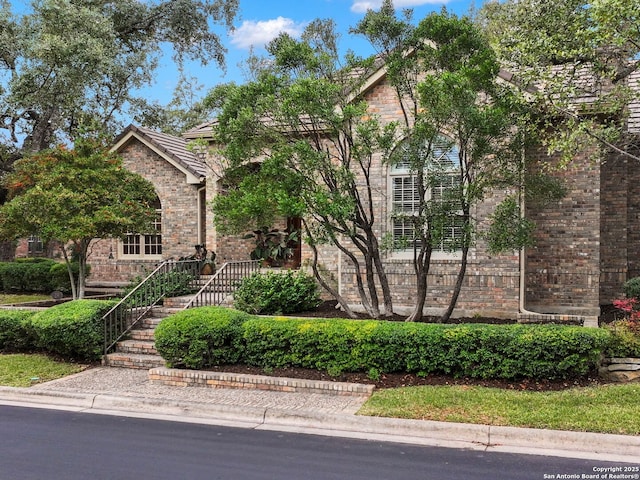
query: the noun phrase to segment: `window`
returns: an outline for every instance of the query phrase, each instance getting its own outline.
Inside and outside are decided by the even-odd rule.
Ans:
[[[413,252],[414,242],[420,242],[415,237],[415,229],[420,227],[421,222],[418,215],[421,202],[418,179],[413,166],[417,164],[424,165],[425,171],[426,200],[431,203],[432,208],[442,207],[442,223],[438,227],[442,232],[433,248],[434,254],[445,256],[457,250],[463,233],[463,221],[459,211],[450,207],[450,200],[455,197],[460,186],[458,148],[448,139],[442,136],[430,151],[426,148],[411,148],[406,141],[398,149],[399,154],[390,170],[391,200],[391,230],[395,252]],[[430,155],[427,159],[422,158],[418,163],[411,155]]]
[[[37,235],[29,235],[27,242],[28,251],[28,255],[38,255],[44,253],[44,245],[42,239]]]
[[[128,234],[122,241],[122,252],[124,256],[151,257],[157,257],[162,255],[162,213],[159,199],[156,199],[155,205],[156,211],[156,216],[153,222],[153,231],[146,234]]]

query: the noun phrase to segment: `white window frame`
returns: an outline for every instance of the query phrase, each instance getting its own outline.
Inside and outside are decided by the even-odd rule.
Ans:
[[[403,220],[394,218],[394,212],[401,211],[408,213],[414,212],[418,204],[416,176],[415,172],[411,172],[408,162],[390,166],[388,171],[389,205],[389,231],[395,244],[397,231],[403,231],[407,229],[402,226]],[[450,252],[444,248],[445,238],[439,248],[434,248],[430,257],[434,260],[459,260],[463,254],[461,248]],[[391,259],[413,259],[414,252],[412,244],[404,248],[394,248],[391,253]],[[414,194],[403,192],[399,199],[396,199],[396,186],[399,179],[406,183],[414,183]],[[455,144],[450,150],[441,152],[440,159],[445,155],[454,162],[454,166],[459,160],[456,155],[457,148]],[[449,171],[439,173],[451,179],[458,179],[459,173],[459,167],[455,166]],[[426,191],[427,200],[431,199],[434,193],[432,187]],[[443,184],[440,188],[440,196],[446,188]],[[455,238],[455,227],[451,227],[454,231],[451,238]]]
[[[162,209],[156,207],[156,215],[153,221],[153,232],[144,234],[128,234],[124,239],[119,242],[119,253],[122,259],[143,260],[155,260],[162,259]],[[156,204],[159,207],[159,199]]]

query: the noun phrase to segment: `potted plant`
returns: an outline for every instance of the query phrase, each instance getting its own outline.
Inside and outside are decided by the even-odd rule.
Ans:
[[[293,256],[294,249],[291,245],[298,241],[298,231],[289,232],[276,229],[269,229],[267,226],[248,234],[243,237],[244,239],[255,238],[255,247],[250,255],[253,260],[262,260],[270,266],[282,266],[282,264]]]

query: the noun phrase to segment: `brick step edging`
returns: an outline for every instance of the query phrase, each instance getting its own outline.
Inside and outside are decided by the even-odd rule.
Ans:
[[[302,393],[313,393],[348,396],[368,396],[373,393],[374,385],[312,380],[221,372],[194,370],[173,369],[161,367],[149,369],[149,379],[151,384],[170,386],[190,386],[210,388],[252,389]]]

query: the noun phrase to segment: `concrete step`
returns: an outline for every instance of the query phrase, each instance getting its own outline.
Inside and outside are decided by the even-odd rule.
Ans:
[[[155,348],[155,344],[153,340],[141,340],[132,339],[120,341],[116,345],[116,353],[139,354],[144,354],[157,355],[158,353]]]
[[[107,366],[138,369],[148,369],[165,366],[165,361],[160,355],[131,354],[115,352],[107,355],[103,359],[103,364]]]

